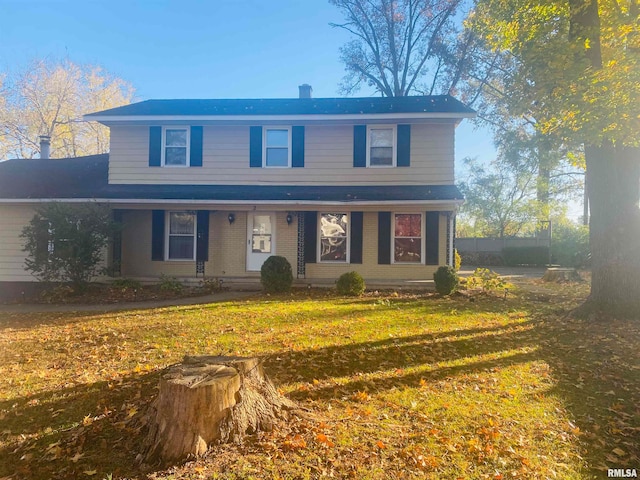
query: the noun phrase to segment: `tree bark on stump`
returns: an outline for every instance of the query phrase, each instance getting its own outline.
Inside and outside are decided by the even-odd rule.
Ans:
[[[174,366],[161,378],[159,395],[151,407],[147,421],[149,428],[139,460],[145,464],[172,463],[203,455],[212,444],[241,441],[244,435],[262,431],[270,431],[278,420],[288,418],[290,411],[296,408],[294,403],[282,396],[264,373],[261,362],[256,358],[213,356],[185,356],[183,363]]]
[[[548,282],[553,282],[557,283],[566,282],[578,282],[583,281],[575,268],[548,268],[542,278],[543,281]]]

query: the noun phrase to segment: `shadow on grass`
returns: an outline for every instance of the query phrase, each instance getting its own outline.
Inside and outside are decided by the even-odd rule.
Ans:
[[[99,382],[52,390],[24,398],[12,399],[0,402],[0,478],[24,479],[87,478],[85,472],[97,471],[101,480],[106,473],[113,473],[115,478],[140,474],[133,463],[142,439],[139,419],[155,394],[161,372],[154,372],[120,378],[112,382]]]
[[[534,326],[532,322],[527,321],[503,326],[449,331],[437,333],[395,338],[383,340],[300,351],[289,351],[269,356],[266,361],[266,369],[280,381],[287,382],[310,381],[336,377],[342,377],[385,370],[405,369],[421,365],[454,361],[462,358],[501,352],[534,345],[534,338],[531,332]]]
[[[421,379],[431,382],[533,361],[545,361],[550,367],[556,386],[545,394],[560,397],[582,433],[582,453],[592,467],[637,468],[640,452],[640,355],[638,347],[640,328],[637,322],[598,324],[562,318],[530,303],[526,308],[538,312],[527,321],[516,320],[505,325],[453,330],[299,351],[286,351],[266,356],[266,372],[278,383],[309,382],[342,378],[339,384],[292,392],[290,396],[297,401],[326,400],[366,390],[372,392],[419,385]],[[134,463],[142,438],[134,419],[144,411],[154,397],[161,372],[126,377],[114,386],[104,382],[43,392],[33,396],[0,401],[0,477],[39,479],[85,477],[82,472],[98,470],[98,479],[111,472],[116,477],[142,477]],[[477,312],[505,311],[522,306],[507,302],[491,305],[441,302],[433,305],[427,313],[450,312],[451,308],[472,309]],[[365,299],[350,303],[364,315],[373,311],[366,306],[376,300]],[[355,374],[390,372],[371,379]],[[609,458],[616,447],[625,454],[614,457],[615,464]],[[403,370],[429,365],[433,368],[409,372]],[[379,307],[394,309],[401,301]],[[432,366],[461,360],[459,365]],[[418,301],[418,308],[431,304]]]
[[[342,377],[341,381],[334,384],[314,386],[289,393],[296,401],[342,399],[361,391],[372,393],[402,387],[418,387],[421,380],[431,382],[528,362],[542,361],[549,365],[555,385],[545,395],[560,398],[579,431],[583,456],[588,462],[592,475],[599,476],[608,468],[637,468],[640,461],[640,326],[637,322],[591,322],[561,317],[540,312],[537,319],[496,327],[453,331],[296,352],[285,352],[267,357],[267,371],[281,382],[310,382]],[[405,369],[465,359],[464,364],[403,373]],[[365,377],[356,374],[383,372],[383,375]],[[482,359],[486,355],[495,355],[493,359]],[[524,347],[525,351],[513,352]]]

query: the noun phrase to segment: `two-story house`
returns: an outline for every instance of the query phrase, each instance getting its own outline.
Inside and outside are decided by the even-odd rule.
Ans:
[[[454,130],[461,120],[473,116],[475,112],[450,96],[421,96],[394,98],[311,98],[309,85],[300,86],[300,99],[150,100],[87,115],[85,119],[109,126],[111,133],[110,154],[80,158],[25,160],[11,160],[0,164],[0,282],[30,282],[35,280],[24,268],[21,233],[39,203],[52,201],[75,202],[90,200],[108,203],[124,228],[105,256],[121,276],[151,280],[163,274],[183,278],[203,276],[230,279],[258,277],[262,263],[272,254],[287,257],[299,279],[336,279],[344,272],[356,270],[367,280],[393,280],[430,279],[438,265],[452,264],[455,211],[462,201],[454,182]]]

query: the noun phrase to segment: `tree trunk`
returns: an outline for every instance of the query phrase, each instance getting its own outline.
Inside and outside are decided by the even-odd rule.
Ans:
[[[640,210],[638,204],[640,197],[640,148],[606,146],[602,147],[586,146],[585,151],[589,200],[591,210],[590,225],[590,244],[592,259],[592,271],[591,292],[588,303],[600,311],[613,316],[636,317],[640,316]]]
[[[287,419],[290,411],[296,406],[280,394],[266,376],[258,359],[252,358],[209,356],[187,356],[181,364],[172,367],[161,379],[159,394],[148,415],[149,430],[138,460],[147,464],[172,463],[203,455],[213,443],[241,442],[244,435],[273,429],[275,423],[281,419]]]

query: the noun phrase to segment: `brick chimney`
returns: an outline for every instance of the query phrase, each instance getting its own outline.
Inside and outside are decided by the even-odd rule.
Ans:
[[[49,159],[50,157],[50,140],[51,140],[50,136],[44,135],[43,135],[39,137],[40,141],[40,158],[43,159]]]
[[[304,99],[302,98],[308,99],[312,98],[312,89],[311,85],[307,84],[304,84],[299,86],[299,99]]]

